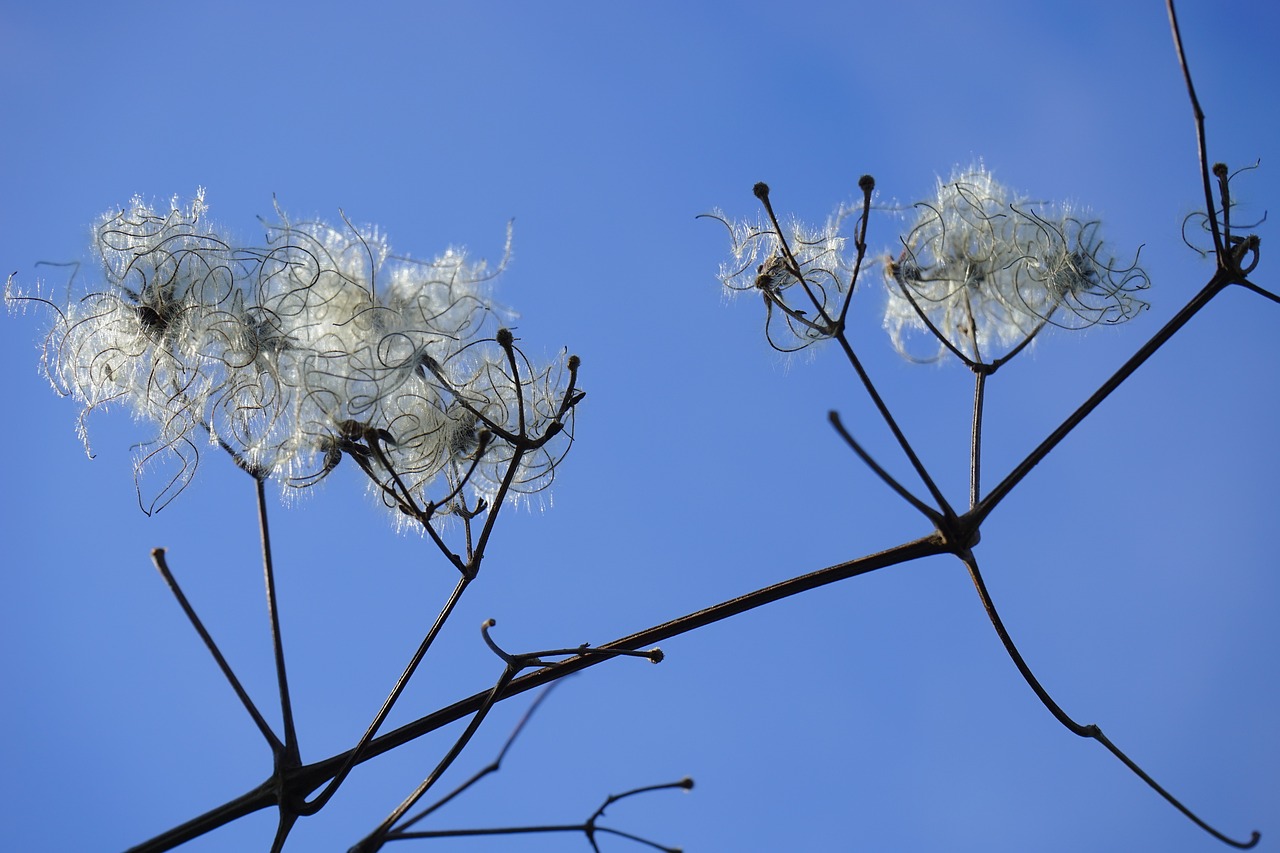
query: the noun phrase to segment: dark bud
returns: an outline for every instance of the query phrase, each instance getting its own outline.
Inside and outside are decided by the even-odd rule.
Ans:
[[[140,321],[148,332],[155,333],[163,332],[165,325],[165,321],[161,314],[151,307],[146,305],[141,305],[136,308],[137,315]]]
[[[757,182],[753,188],[753,194],[759,199],[763,200],[767,198],[770,192],[767,184],[763,182]]]
[[[568,360],[568,368],[571,370],[576,370],[580,367],[581,359],[576,355],[571,355]]]
[[[1223,178],[1228,176],[1228,168],[1226,164],[1221,162],[1213,164],[1212,173],[1219,178]]]
[[[865,194],[871,193],[875,187],[875,181],[874,177],[868,174],[864,174],[858,181],[858,185],[861,191]]]
[[[694,782],[690,777],[686,777],[678,783],[680,787],[686,790],[692,790],[694,786]]]
[[[505,349],[509,349],[513,346],[514,340],[513,333],[508,329],[504,327],[498,330],[496,334],[496,339],[499,345]]]

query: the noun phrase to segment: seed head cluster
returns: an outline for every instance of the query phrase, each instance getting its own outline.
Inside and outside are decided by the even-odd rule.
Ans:
[[[207,221],[203,191],[190,203],[159,210],[139,198],[98,220],[94,247],[102,279],[99,289],[58,301],[5,288],[10,305],[37,302],[53,308],[55,320],[43,344],[43,368],[56,390],[83,403],[79,431],[88,448],[86,417],[116,402],[130,408],[153,432],[139,447],[137,475],[140,503],[148,513],[167,504],[192,478],[201,449],[221,448],[253,475],[298,488],[316,483],[347,456],[369,475],[372,490],[402,519],[414,505],[445,513],[494,496],[505,479],[510,494],[544,489],[572,437],[572,406],[582,394],[565,389],[577,358],[535,368],[505,328],[489,335],[498,313],[487,288],[498,272],[452,248],[428,262],[395,255],[377,229],[287,220],[268,226],[264,246],[248,247],[230,241]]]
[[[897,350],[908,356],[907,332],[926,332],[938,341],[932,359],[950,351],[969,363],[986,363],[1023,345],[1047,324],[1070,329],[1126,322],[1148,306],[1133,294],[1150,286],[1145,272],[1134,263],[1123,265],[1104,255],[1098,220],[1083,217],[1067,206],[1039,203],[1016,197],[980,165],[956,172],[949,181],[939,180],[934,198],[914,204],[914,220],[901,240],[901,252],[885,265],[888,299],[884,322]]]
[[[792,218],[781,233],[768,219],[734,221],[718,210],[709,216],[727,226],[731,243],[731,260],[721,266],[720,279],[730,293],[756,292],[763,298],[766,312],[766,337],[774,348],[784,352],[799,351],[833,334],[833,319],[839,312],[841,302],[852,287],[852,267],[846,258],[846,238],[840,233],[850,211],[840,207],[822,227],[812,227]]]
[[[1015,195],[980,164],[956,171],[948,181],[939,179],[934,197],[909,206],[906,230],[884,264],[887,299],[882,320],[895,348],[908,359],[929,361],[950,353],[972,367],[1009,357],[1027,345],[1047,325],[1070,329],[1127,322],[1148,306],[1134,295],[1149,286],[1148,276],[1136,263],[1120,264],[1104,252],[1099,222],[1065,205],[1039,203]],[[755,292],[763,296],[766,312],[766,337],[773,348],[790,353],[842,333],[843,314],[862,266],[853,233],[866,224],[843,206],[820,228],[775,219],[767,200],[768,189],[761,184],[756,186],[770,216],[754,220],[733,220],[718,211],[709,216],[725,224],[731,240],[731,260],[720,268],[720,280],[729,293]],[[933,339],[922,354],[913,353],[908,342],[915,333]],[[869,211],[872,183],[864,187]]]

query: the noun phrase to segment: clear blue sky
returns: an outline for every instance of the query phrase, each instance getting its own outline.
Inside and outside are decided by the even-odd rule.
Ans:
[[[27,286],[59,274],[36,263],[86,257],[89,224],[136,193],[161,201],[206,187],[213,220],[255,242],[275,197],[290,214],[379,223],[399,252],[428,257],[455,243],[495,258],[514,216],[515,256],[497,296],[522,312],[517,331],[533,354],[568,347],[584,359],[578,438],[545,509],[504,516],[483,572],[392,719],[393,726],[489,685],[499,672],[477,629],[493,616],[499,641],[517,650],[604,642],[757,587],[924,534],[923,523],[844,450],[824,419],[833,407],[891,470],[908,473],[835,351],[785,361],[765,346],[756,299],[725,303],[714,276],[726,250],[722,228],[693,217],[714,208],[754,216],[753,182],[769,181],[778,208],[820,221],[871,172],[884,207],[925,196],[937,176],[981,156],[1000,179],[1035,196],[1090,205],[1118,250],[1142,245],[1153,309],[1124,328],[1052,335],[1003,371],[989,387],[988,481],[1009,469],[1206,281],[1211,267],[1180,243],[1181,220],[1201,203],[1190,114],[1160,2],[920,3],[306,3],[282,12],[257,4],[2,3],[0,262]],[[1004,654],[959,563],[936,558],[832,586],[668,643],[662,666],[622,660],[565,682],[493,779],[441,813],[436,828],[583,820],[609,792],[694,776],[692,795],[659,794],[612,807],[613,825],[691,850],[1221,850],[1094,744],[1072,737],[1038,704]],[[1280,845],[1280,581],[1275,570],[1277,305],[1234,291],[1224,295],[1048,459],[986,523],[979,552],[989,586],[1025,656],[1068,712],[1102,729],[1186,803],[1225,832]],[[273,686],[249,480],[213,454],[181,499],[150,520],[135,506],[128,447],[142,435],[124,411],[91,419],[97,459],[87,461],[75,434],[75,405],[55,397],[36,371],[41,316],[5,318],[0,636],[5,752],[0,821],[11,850],[120,850],[246,790],[268,776],[270,756],[149,563],[150,548],[167,546],[173,568],[259,704],[271,708]],[[425,540],[396,536],[348,469],[306,503],[275,515],[278,579],[304,760],[347,748],[364,728],[456,577]],[[1180,10],[1215,160],[1263,166],[1236,183],[1243,217],[1259,217],[1280,198],[1275,4],[1196,1]],[[859,350],[911,438],[957,503],[965,496],[970,378],[959,368],[906,365],[879,328],[884,295],[873,275],[852,309]],[[450,741],[445,733],[357,771],[329,809],[299,824],[289,850],[346,850],[422,778]],[[275,818],[264,812],[186,849],[266,850]],[[488,762],[526,704],[502,706],[448,782]],[[580,838],[440,842],[432,850],[587,850]],[[873,248],[894,246],[898,227],[886,213],[870,223]],[[1264,224],[1260,282],[1275,288],[1267,256],[1272,226]]]

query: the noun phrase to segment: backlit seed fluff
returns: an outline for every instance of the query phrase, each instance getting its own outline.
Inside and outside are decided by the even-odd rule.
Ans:
[[[719,277],[727,291],[734,294],[752,292],[762,297],[766,312],[765,332],[771,347],[786,352],[800,350],[816,342],[830,338],[834,333],[834,321],[851,286],[852,266],[845,256],[846,238],[839,233],[850,212],[842,206],[820,227],[812,227],[793,219],[783,225],[784,233],[779,233],[769,220],[731,220],[720,210],[707,216],[726,225],[731,243],[731,260],[721,266]],[[756,195],[767,195],[767,187],[758,183]]]
[[[515,345],[500,346],[491,336],[496,308],[489,295],[489,283],[499,272],[453,248],[427,262],[397,255],[377,229],[315,222],[292,223],[280,213],[261,246],[239,244],[209,223],[203,190],[190,203],[156,207],[139,198],[99,219],[94,242],[99,282],[90,292],[57,301],[5,287],[10,306],[39,302],[55,314],[43,348],[43,369],[57,391],[81,402],[80,431],[87,444],[87,415],[115,403],[131,409],[151,430],[139,447],[136,469],[140,502],[148,513],[162,507],[190,482],[201,449],[219,448],[253,473],[297,488],[318,482],[345,456],[356,456],[374,491],[403,521],[395,490],[407,488],[422,507],[440,493],[490,500],[515,454],[503,435],[537,435],[561,415],[566,363],[535,367]],[[547,485],[566,441],[522,453],[512,481],[514,492],[535,491]]]
[[[971,363],[990,363],[1028,343],[1046,324],[1069,329],[1126,322],[1148,306],[1134,295],[1149,286],[1148,276],[1135,262],[1121,265],[1104,252],[1098,222],[1065,205],[1046,204],[1017,197],[980,165],[956,171],[948,181],[939,180],[934,198],[913,205],[911,224],[885,266],[888,298],[883,321],[896,349],[907,357],[929,361],[950,352]],[[935,340],[919,356],[909,352],[909,333],[921,333]]]

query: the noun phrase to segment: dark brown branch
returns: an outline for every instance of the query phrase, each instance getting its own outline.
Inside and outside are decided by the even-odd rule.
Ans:
[[[790,597],[883,568],[952,551],[939,535],[933,532],[925,537],[873,554],[798,576],[652,627],[592,649],[592,654],[575,657],[512,680],[499,699],[507,699],[604,662],[600,652],[638,650]],[[284,788],[301,798],[353,767],[477,712],[489,694],[487,689],[368,741],[362,749],[354,749],[297,769],[283,780]],[[272,778],[242,795],[137,846],[129,853],[156,853],[170,849],[259,810],[279,804],[281,782]]]

